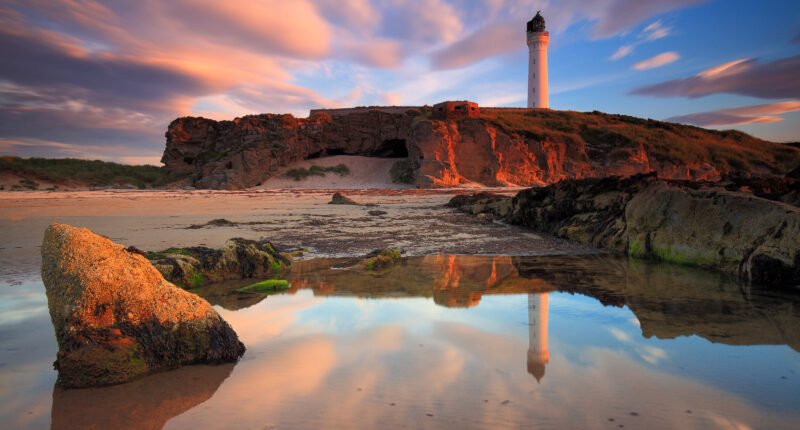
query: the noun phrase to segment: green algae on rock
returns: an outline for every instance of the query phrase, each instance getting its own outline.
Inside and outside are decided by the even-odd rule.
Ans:
[[[228,239],[219,251],[205,247],[193,247],[176,249],[172,248],[159,252],[149,253],[148,258],[156,269],[169,281],[181,286],[189,288],[196,288],[205,283],[236,279],[257,278],[273,278],[286,275],[291,269],[291,260],[277,252],[272,244],[267,241],[256,241],[239,238]]]
[[[240,292],[263,294],[269,294],[284,291],[290,288],[291,284],[287,280],[270,279],[246,286],[235,290],[235,291]]]
[[[400,260],[402,251],[397,249],[379,249],[381,250],[376,250],[366,255],[362,261],[363,266],[369,270],[380,270],[391,266]]]
[[[245,348],[233,330],[206,301],[169,283],[144,257],[87,230],[62,224],[52,224],[45,232],[42,250],[42,275],[59,349],[54,365],[58,372],[58,385],[69,388],[107,385],[125,382],[155,371],[175,368],[184,364],[234,362],[243,355]]]

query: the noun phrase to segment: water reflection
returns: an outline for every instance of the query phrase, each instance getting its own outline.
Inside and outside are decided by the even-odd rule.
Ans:
[[[539,294],[528,294],[528,314],[529,336],[529,346],[527,356],[527,371],[536,378],[539,383],[545,374],[545,366],[549,360],[549,353],[547,347],[548,304],[549,293],[541,293]]]
[[[328,428],[517,428],[525,426],[551,428],[615,427],[676,428],[792,428],[800,418],[800,308],[797,296],[750,291],[730,280],[702,271],[678,267],[635,263],[611,255],[584,257],[494,257],[444,256],[409,258],[383,271],[367,271],[347,260],[316,260],[296,263],[291,276],[292,288],[286,294],[254,297],[229,292],[238,285],[214,285],[198,291],[214,301],[249,349],[236,367],[190,367],[145,378],[129,384],[93,390],[53,391],[52,428]]]
[[[187,366],[171,371],[157,374],[121,385],[97,388],[63,390],[57,386],[53,388],[52,429],[162,429],[168,420],[186,411],[211,398],[233,369],[233,363],[215,366]]]
[[[528,257],[487,257],[451,255],[445,256],[405,258],[402,263],[381,272],[375,272],[359,269],[347,260],[315,260],[296,264],[291,275],[292,293],[300,289],[310,289],[318,296],[352,296],[369,298],[425,297],[444,307],[474,307],[487,295],[557,291],[580,294],[595,298],[605,305],[630,308],[637,317],[644,337],[667,339],[683,336],[698,335],[711,341],[732,345],[785,344],[800,352],[800,296],[793,294],[751,290],[728,278],[698,269],[633,261],[613,255]]]

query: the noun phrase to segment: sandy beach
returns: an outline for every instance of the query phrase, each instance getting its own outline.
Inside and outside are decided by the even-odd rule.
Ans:
[[[124,191],[30,192],[0,193],[0,229],[3,239],[0,256],[5,262],[0,269],[0,277],[12,283],[21,281],[38,272],[41,235],[50,223],[57,222],[88,228],[119,243],[150,251],[175,247],[198,246],[219,247],[229,238],[269,239],[281,249],[304,248],[308,250],[304,258],[356,256],[381,248],[400,248],[408,255],[463,254],[507,255],[535,255],[594,252],[591,248],[513,226],[481,221],[444,206],[455,194],[472,192],[467,189],[426,190],[393,189],[342,190],[344,194],[363,205],[330,205],[331,196],[336,190],[317,189],[313,190],[255,190],[236,192],[214,191]],[[233,225],[193,227],[220,218],[232,221]],[[486,189],[495,192],[513,194],[515,189]]]

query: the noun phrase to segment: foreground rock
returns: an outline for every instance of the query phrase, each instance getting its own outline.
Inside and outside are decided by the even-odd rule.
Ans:
[[[257,278],[273,278],[286,275],[291,269],[291,260],[277,252],[269,241],[256,241],[239,238],[234,238],[226,241],[224,245],[218,250],[205,247],[173,248],[164,251],[149,253],[147,257],[153,265],[168,281],[185,288],[199,287],[205,283],[236,279]]]
[[[710,268],[737,275],[745,280],[759,284],[775,286],[800,285],[800,209],[794,206],[745,193],[727,191],[724,187],[711,184],[669,182],[652,175],[638,175],[628,178],[613,177],[598,179],[566,180],[547,187],[523,190],[507,203],[477,198],[453,203],[464,211],[475,214],[484,212],[503,217],[511,223],[525,226],[597,247],[625,252],[632,256],[648,258]]]
[[[411,181],[418,187],[451,186],[471,182],[492,186],[516,185],[533,186],[549,184],[568,179],[657,172],[664,178],[694,180],[717,180],[726,173],[737,170],[766,172],[779,175],[795,167],[800,159],[800,148],[764,141],[736,131],[717,131],[620,115],[534,109],[481,108],[478,115],[450,117],[436,116],[436,107],[400,108],[375,108],[315,112],[307,118],[270,114],[245,116],[229,122],[192,117],[178,118],[171,123],[166,133],[166,146],[162,159],[167,173],[189,174],[192,185],[200,188],[237,189],[258,186],[293,162],[331,154],[389,157],[407,157]]]
[[[243,355],[245,348],[231,328],[206,301],[171,284],[142,256],[88,230],[54,223],[46,230],[42,248],[42,277],[45,285],[49,309],[59,347],[55,367],[59,371],[58,384],[64,387],[86,387],[121,383],[152,372],[176,367],[187,364],[233,362]]]

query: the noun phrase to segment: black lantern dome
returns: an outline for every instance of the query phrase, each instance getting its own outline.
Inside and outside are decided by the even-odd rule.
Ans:
[[[537,13],[532,19],[532,20],[527,23],[527,32],[545,32],[545,21],[538,10]]]

